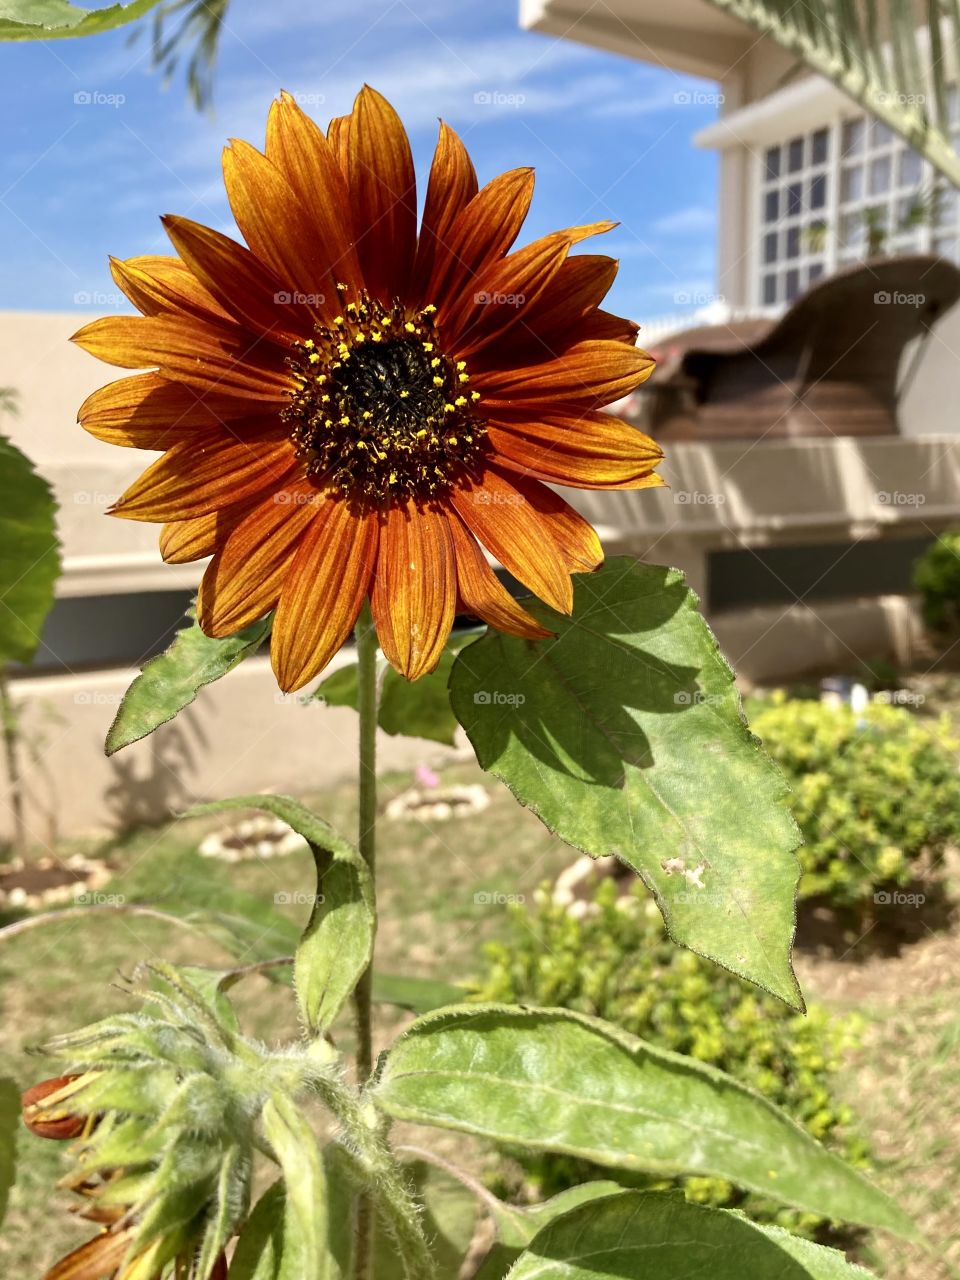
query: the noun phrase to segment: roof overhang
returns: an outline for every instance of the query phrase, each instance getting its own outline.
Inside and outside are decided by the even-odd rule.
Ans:
[[[520,0],[520,22],[525,28],[568,39],[688,74],[720,81],[732,71],[758,37],[749,27],[704,0],[571,0]]]
[[[730,112],[694,135],[694,143],[699,147],[723,149],[731,146],[764,145],[782,140],[786,126],[797,128],[815,127],[820,119],[825,121],[841,109],[851,109],[851,99],[824,77],[809,75],[743,107]]]

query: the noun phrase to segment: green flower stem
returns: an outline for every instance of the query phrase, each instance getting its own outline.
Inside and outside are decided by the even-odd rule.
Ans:
[[[369,603],[365,603],[355,629],[358,667],[359,754],[359,815],[358,848],[370,871],[371,881],[375,883],[377,796],[376,771],[376,737],[378,706],[377,659],[377,638]],[[373,1065],[372,1020],[372,986],[373,958],[354,990],[356,1037],[356,1065],[358,1085],[362,1088],[372,1073]],[[354,1280],[372,1280],[374,1271],[373,1245],[375,1225],[374,1207],[369,1195],[360,1195],[357,1204]]]

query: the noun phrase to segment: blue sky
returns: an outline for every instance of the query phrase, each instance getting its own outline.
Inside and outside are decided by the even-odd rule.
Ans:
[[[672,72],[518,29],[517,0],[313,0],[233,0],[222,44],[212,117],[198,114],[188,103],[182,77],[167,88],[150,68],[143,36],[131,46],[127,32],[40,44],[0,45],[0,256],[0,309],[113,311],[119,308],[106,257],[168,251],[157,216],[174,211],[235,234],[220,178],[220,150],[228,136],[243,137],[261,146],[268,103],[283,86],[322,122],[346,110],[365,79],[390,98],[409,128],[420,174],[426,173],[440,115],[462,132],[484,182],[502,169],[529,163],[537,169],[537,188],[524,239],[579,222],[616,218],[622,225],[604,239],[603,250],[621,259],[620,275],[610,296],[610,307],[639,321],[686,309],[686,299],[714,289],[715,158],[691,146],[691,136],[716,115],[714,106],[686,99],[704,84]]]

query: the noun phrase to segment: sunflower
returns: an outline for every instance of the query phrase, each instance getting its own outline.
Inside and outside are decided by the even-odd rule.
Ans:
[[[569,254],[574,244],[614,226],[603,222],[556,232],[510,253],[530,205],[534,174],[520,167],[481,188],[461,139],[441,123],[418,234],[414,165],[406,132],[390,104],[364,87],[351,113],[322,130],[285,94],[271,105],[264,153],[237,139],[223,153],[226,194],[246,246],[181,216],[162,219],[177,254],[112,261],[113,277],[142,315],[98,319],[74,336],[85,350],[123,369],[152,369],[110,384],[89,397],[79,412],[83,427],[105,442],[164,451],[111,509],[122,518],[163,523],[161,553],[172,564],[213,556],[198,591],[197,618],[205,634],[223,638],[275,610],[270,649],[280,688],[296,690],[317,674],[345,641],[368,597],[381,647],[398,672],[413,680],[436,667],[458,609],[510,634],[533,638],[550,634],[499,583],[482,548],[555,611],[571,612],[573,572],[593,571],[602,561],[600,542],[590,525],[548,485],[615,490],[658,485],[659,447],[636,429],[599,411],[646,380],[654,362],[636,346],[636,326],[599,308],[618,267],[608,256]]]

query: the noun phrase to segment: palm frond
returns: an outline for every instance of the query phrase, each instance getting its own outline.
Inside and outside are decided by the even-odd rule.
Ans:
[[[955,187],[960,188],[960,155],[951,140],[948,91],[960,63],[960,0],[811,0],[709,0],[713,5],[784,48],[809,69],[829,79],[848,96],[900,135]]]
[[[200,111],[208,108],[212,102],[214,73],[229,0],[162,0],[152,16],[151,27],[151,58],[153,66],[161,71],[167,83],[171,80],[182,60],[186,57],[186,82],[191,101]]]

